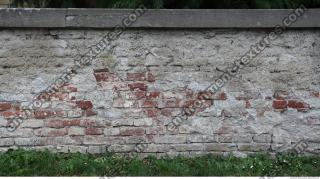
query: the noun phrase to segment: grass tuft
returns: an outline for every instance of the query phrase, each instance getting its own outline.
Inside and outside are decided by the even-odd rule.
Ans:
[[[0,175],[3,176],[320,176],[320,156],[299,156],[292,154],[287,154],[277,155],[275,159],[272,159],[266,155],[261,154],[252,156],[242,159],[231,156],[225,157],[221,156],[209,155],[192,158],[179,157],[157,159],[154,157],[150,157],[143,159],[122,157],[114,154],[109,153],[96,155],[75,153],[75,154],[52,153],[48,151],[34,151],[12,150],[0,155]]]

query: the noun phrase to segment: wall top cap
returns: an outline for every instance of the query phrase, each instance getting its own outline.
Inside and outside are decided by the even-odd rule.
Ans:
[[[3,28],[113,28],[118,25],[133,28],[272,28],[278,25],[283,25],[285,18],[293,20],[299,19],[288,28],[320,28],[320,9],[298,9],[294,10],[290,9],[205,9],[158,9],[144,9],[142,8],[134,10],[126,9],[47,9],[25,8],[0,8],[0,27]]]

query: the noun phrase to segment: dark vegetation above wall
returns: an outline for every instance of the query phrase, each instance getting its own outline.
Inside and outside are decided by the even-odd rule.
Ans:
[[[142,4],[149,8],[156,9],[289,9],[297,7],[302,4],[308,8],[320,8],[320,0],[12,0],[11,7],[24,7],[47,8],[135,8]]]

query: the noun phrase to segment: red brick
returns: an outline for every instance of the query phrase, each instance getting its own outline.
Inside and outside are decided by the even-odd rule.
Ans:
[[[94,77],[95,76],[97,82],[108,81],[108,78],[107,73],[101,72],[103,73],[94,73]]]
[[[104,72],[95,72],[94,75],[95,77],[97,82],[112,82],[116,81],[117,78],[115,74],[114,73]]]
[[[156,91],[152,92],[148,92],[146,95],[146,98],[149,99],[158,98],[160,96],[160,92]]]
[[[76,103],[78,106],[79,107],[84,110],[93,108],[93,105],[91,101],[77,101]]]
[[[150,108],[155,107],[159,106],[157,105],[159,104],[155,101],[149,100],[147,100],[143,102],[142,107]]]
[[[69,94],[67,93],[58,92],[53,94],[52,94],[51,98],[53,99],[57,99],[61,101],[66,100],[70,99],[69,98]]]
[[[127,73],[127,80],[130,81],[142,81],[146,80],[146,73],[144,72],[140,73]]]
[[[81,122],[80,126],[91,127],[105,127],[105,123],[104,122],[106,121],[94,119],[84,119],[86,120],[81,120]]]
[[[161,114],[164,116],[171,117],[172,116],[172,112],[173,112],[172,108],[164,108],[161,110]]]
[[[49,110],[36,110],[34,113],[36,119],[42,119],[49,118],[55,116],[56,116],[57,113],[55,111]]]
[[[154,76],[151,72],[147,72],[146,77],[147,77],[147,81],[150,82],[154,82],[155,81],[155,77]]]
[[[150,117],[157,117],[159,115],[160,111],[159,109],[147,109],[146,112],[147,116]]]
[[[143,91],[137,90],[139,91],[134,91],[133,93],[136,99],[140,99],[145,97],[146,94],[145,91]]]
[[[17,116],[15,112],[13,111],[6,111],[2,112],[3,117],[6,118],[13,118]]]
[[[67,126],[80,126],[81,122],[81,120],[77,119],[72,119],[70,120],[63,120],[62,122],[64,127]]]
[[[131,91],[134,91],[136,89],[143,90],[141,91],[146,91],[147,90],[147,86],[143,83],[132,83],[127,85],[129,86],[129,87]]]
[[[217,99],[213,98],[216,100],[226,100],[227,98],[227,97],[226,93],[222,92],[218,94],[218,98]]]
[[[11,103],[4,102],[0,102],[0,111],[2,111],[9,110],[11,107]]]
[[[286,109],[287,107],[287,101],[283,100],[274,100],[273,103],[273,108],[276,109]]]
[[[67,111],[59,109],[56,110],[52,112],[55,112],[53,113],[55,114],[50,117],[66,117],[67,115]]]
[[[69,92],[77,92],[77,88],[69,85],[66,87],[66,90]]]
[[[65,126],[62,120],[48,120],[46,121],[45,122],[45,127],[56,128],[63,128]]]
[[[85,129],[85,134],[88,135],[99,135],[103,133],[103,129],[101,128],[89,127]]]
[[[310,107],[309,104],[299,101],[295,100],[288,100],[288,107],[290,108],[301,109],[305,109]]]
[[[121,128],[120,131],[121,135],[134,136],[140,136],[145,134],[145,129],[143,128]]]
[[[227,96],[225,92],[218,92],[213,94],[212,99],[217,100],[226,100],[227,98]]]
[[[198,100],[191,99],[193,100],[188,100],[184,102],[183,107],[193,107],[196,100],[197,101],[200,102],[198,101],[202,102],[203,100],[198,99]]]

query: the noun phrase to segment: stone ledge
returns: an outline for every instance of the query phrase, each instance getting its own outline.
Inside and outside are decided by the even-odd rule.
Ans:
[[[276,25],[282,25],[282,19],[293,11],[289,9],[273,9],[269,10],[257,9],[222,9],[200,10],[190,9],[186,10],[182,9],[168,10],[154,10],[147,10],[136,22],[132,24],[131,28],[272,28]],[[112,28],[117,25],[122,24],[122,20],[130,14],[134,10],[122,9],[41,9],[29,8],[25,9],[9,8],[0,8],[0,28],[87,28]],[[308,9],[306,13],[295,23],[290,28],[320,28],[320,9]]]

